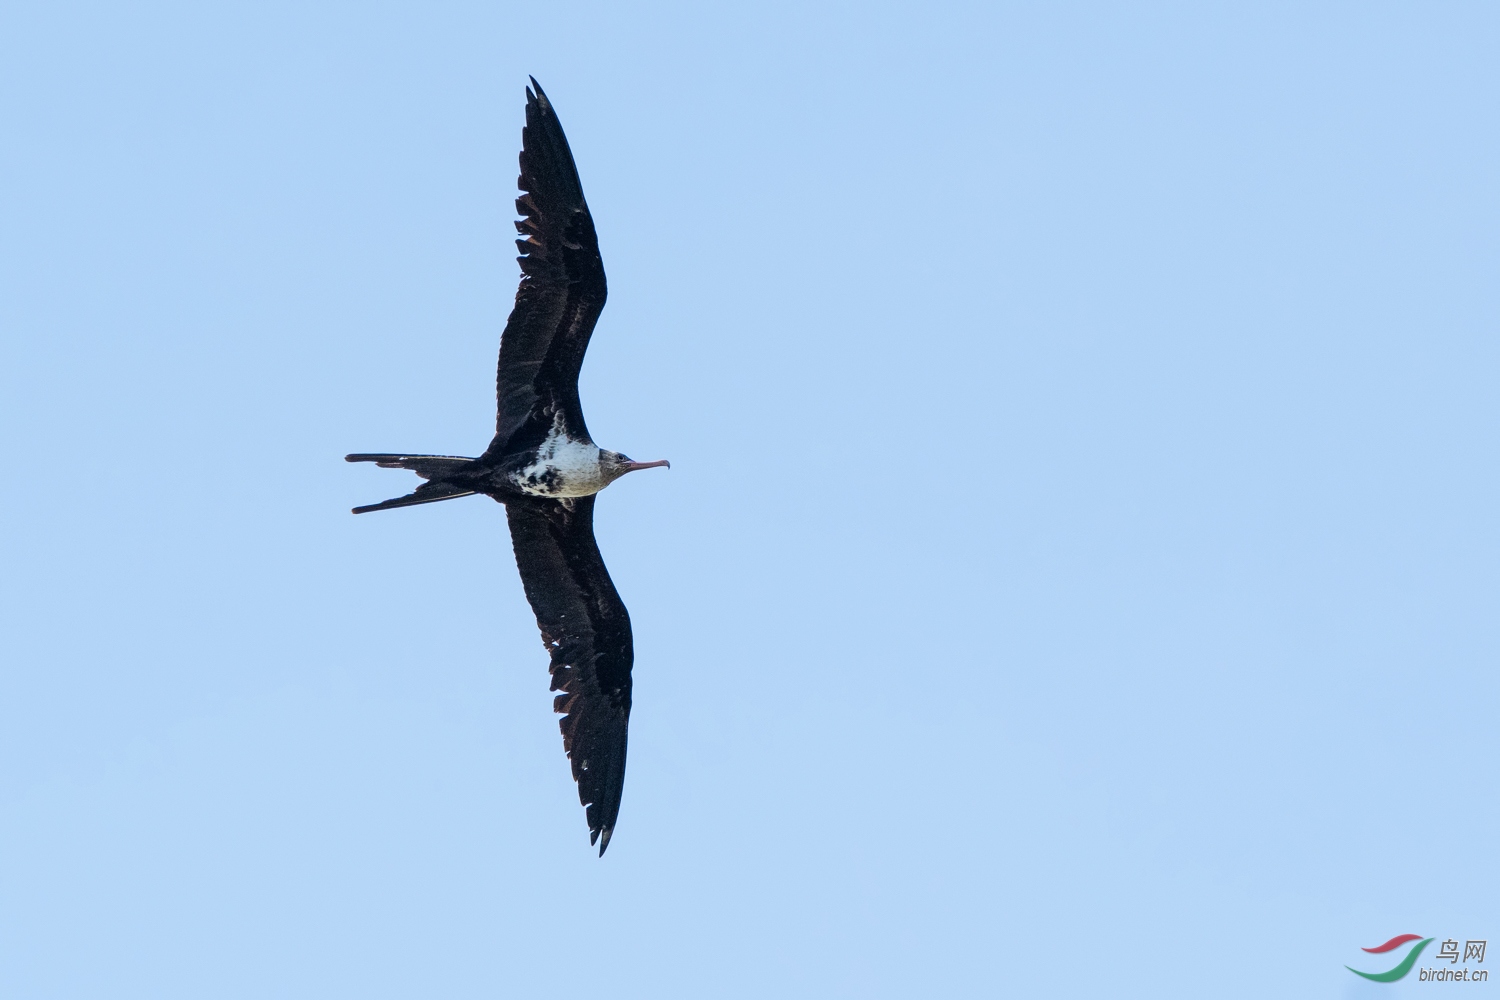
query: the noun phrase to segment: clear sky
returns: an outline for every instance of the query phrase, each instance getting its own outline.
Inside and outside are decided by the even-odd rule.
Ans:
[[[0,13],[0,566],[0,995],[19,998],[968,997],[1377,997],[1435,988],[1367,983],[1344,969],[1390,967],[1360,950],[1402,933],[1500,943],[1500,537],[1496,434],[1500,377],[1500,16],[1492,4],[256,3],[9,4]],[[510,226],[526,74],[540,78],[568,131],[597,224],[612,292],[582,376],[589,427],[601,445],[674,465],[617,483],[599,501],[598,540],[636,624],[635,702],[623,812],[608,855],[594,857],[550,708],[545,657],[513,565],[502,509],[483,497],[353,518],[348,508],[405,493],[413,476],[342,462],[350,450],[479,454],[493,430],[493,362],[517,276]]]

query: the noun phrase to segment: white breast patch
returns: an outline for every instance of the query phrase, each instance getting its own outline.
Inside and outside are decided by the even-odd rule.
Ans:
[[[599,466],[600,449],[592,443],[573,439],[564,434],[560,414],[547,437],[539,447],[536,461],[512,474],[511,480],[522,491],[535,496],[554,497],[579,497],[597,493],[607,485]]]

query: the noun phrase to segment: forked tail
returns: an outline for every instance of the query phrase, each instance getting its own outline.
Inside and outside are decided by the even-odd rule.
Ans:
[[[466,486],[444,481],[447,476],[460,471],[475,460],[471,458],[447,456],[387,454],[351,454],[346,456],[347,462],[373,462],[382,467],[407,469],[430,481],[423,484],[410,494],[376,504],[353,508],[355,514],[435,502],[475,494],[477,491]]]

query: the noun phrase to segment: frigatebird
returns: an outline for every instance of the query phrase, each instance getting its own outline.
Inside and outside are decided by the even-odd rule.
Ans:
[[[353,510],[357,514],[484,494],[504,504],[520,576],[550,658],[551,685],[564,743],[591,833],[602,857],[613,833],[622,797],[631,698],[633,649],[630,619],[604,564],[593,534],[594,495],[628,472],[670,464],[664,461],[639,462],[594,445],[583,418],[577,384],[582,360],[606,298],[606,281],[594,226],[566,137],[548,97],[533,77],[526,98],[517,207],[521,275],[515,303],[501,337],[497,379],[497,433],[479,458],[404,454],[349,454],[345,460],[411,470],[426,480],[411,494]]]

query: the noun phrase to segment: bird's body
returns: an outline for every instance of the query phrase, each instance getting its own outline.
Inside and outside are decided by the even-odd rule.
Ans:
[[[361,513],[483,494],[505,504],[517,565],[551,659],[552,684],[565,746],[591,830],[602,854],[613,832],[623,786],[633,658],[630,620],[599,554],[592,530],[594,495],[627,472],[668,463],[636,462],[593,443],[582,416],[577,389],[578,371],[607,291],[594,228],[565,136],[548,99],[534,79],[528,91],[518,205],[522,276],[514,307],[502,336],[497,379],[498,405],[497,432],[480,458],[401,454],[351,454],[346,460],[410,470],[427,480],[411,494],[354,510]]]
[[[586,438],[580,439],[569,435],[559,419],[546,438],[534,449],[520,457],[516,468],[507,471],[507,484],[529,495],[560,498],[584,496],[599,492],[612,481],[605,472],[601,449]]]

